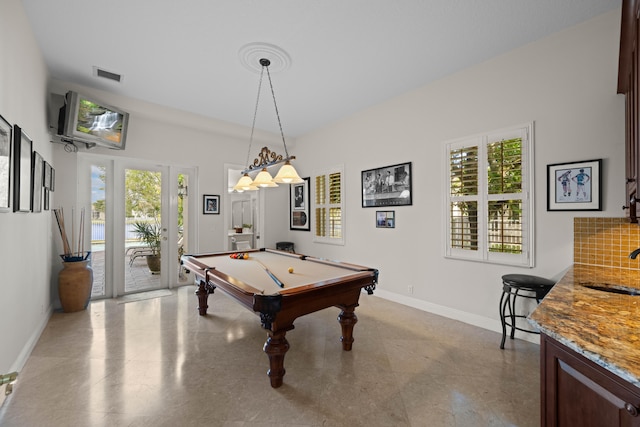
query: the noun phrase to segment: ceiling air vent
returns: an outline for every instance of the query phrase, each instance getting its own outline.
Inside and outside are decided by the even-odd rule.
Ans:
[[[122,80],[123,76],[120,74],[115,73],[96,67],[94,67],[94,74],[95,76],[104,78],[120,83]]]

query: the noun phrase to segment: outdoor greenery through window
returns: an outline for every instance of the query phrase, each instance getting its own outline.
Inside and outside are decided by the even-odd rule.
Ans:
[[[532,124],[499,131],[447,143],[447,178],[448,186],[446,206],[447,232],[445,255],[449,257],[518,265],[533,266],[532,242],[533,230],[531,192]]]
[[[126,242],[137,241],[141,238],[134,230],[136,222],[143,221],[159,229],[161,203],[160,199],[161,187],[161,173],[152,171],[144,170],[125,169],[125,189],[126,193],[125,204],[126,229],[125,236]],[[93,199],[91,204],[92,226],[92,243],[104,243],[106,205],[105,200],[105,188],[106,170],[104,166],[92,165],[92,194],[100,194],[97,198]],[[178,226],[181,234],[184,222],[184,202],[183,197],[178,197]],[[178,186],[186,186],[186,179],[183,174],[178,174]]]
[[[326,243],[344,244],[344,216],[342,179],[343,175],[342,169],[330,171],[316,176],[315,179],[314,217],[315,221],[314,236],[314,241]]]

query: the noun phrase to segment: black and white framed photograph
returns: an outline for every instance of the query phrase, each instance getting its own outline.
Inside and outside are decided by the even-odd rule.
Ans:
[[[220,195],[203,195],[203,214],[220,214]]]
[[[11,191],[11,157],[12,135],[12,125],[0,115],[0,212],[5,212],[10,211]]]
[[[49,163],[45,161],[44,163],[44,167],[43,172],[44,170],[43,183],[43,187],[48,190],[51,190],[52,166]]]
[[[395,211],[376,211],[376,228],[395,228]]]
[[[55,169],[52,167],[51,166],[50,177],[49,188],[48,188],[51,192],[55,191]]]
[[[602,181],[601,173],[602,159],[591,160],[547,165],[548,196],[547,205],[547,211],[602,211],[601,185]]]
[[[395,206],[412,205],[411,178],[411,162],[362,171],[361,177],[362,191],[362,207],[372,207]]]
[[[44,161],[42,156],[37,151],[33,151],[32,162],[32,186],[31,193],[32,199],[31,201],[32,211],[37,213],[42,211],[42,203],[43,197],[42,195],[44,179]]]
[[[309,206],[310,202],[309,195],[309,186],[310,178],[303,178],[303,183],[290,184],[290,229],[295,230],[310,231],[310,223]]]
[[[18,125],[14,125],[13,134],[14,145],[13,149],[14,165],[13,210],[15,212],[31,212],[31,192],[32,188],[31,183],[32,169],[31,171],[32,161],[32,141],[29,137]]]
[[[44,198],[43,199],[43,210],[50,210],[50,192],[53,191],[54,185],[54,171],[50,164],[45,161],[44,164],[44,170],[43,185],[44,189],[43,194]]]

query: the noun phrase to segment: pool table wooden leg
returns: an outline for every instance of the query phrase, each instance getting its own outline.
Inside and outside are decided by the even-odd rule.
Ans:
[[[214,286],[207,284],[204,280],[200,280],[198,287],[195,292],[198,298],[198,302],[199,304],[198,309],[201,316],[207,314],[208,304],[208,298],[209,294],[214,292]]]
[[[351,306],[339,306],[342,310],[338,317],[338,320],[341,326],[342,330],[342,335],[341,340],[343,347],[343,351],[349,351],[352,349],[352,345],[354,341],[353,334],[353,329],[358,320],[355,314],[355,309],[357,305]]]
[[[268,355],[270,367],[267,373],[270,379],[271,385],[273,388],[277,388],[281,386],[283,382],[283,378],[285,374],[284,363],[284,357],[289,348],[289,344],[285,337],[286,330],[281,330],[276,332],[268,331],[268,337],[262,350]]]

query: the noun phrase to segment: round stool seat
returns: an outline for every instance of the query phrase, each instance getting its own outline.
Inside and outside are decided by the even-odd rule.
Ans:
[[[507,274],[502,276],[503,286],[503,292],[500,301],[500,317],[502,325],[502,338],[500,348],[504,350],[504,345],[507,333],[507,326],[511,327],[510,338],[514,339],[515,330],[537,334],[540,332],[529,329],[522,328],[516,325],[516,318],[526,318],[525,314],[516,314],[516,300],[518,297],[535,299],[538,304],[555,285],[554,281],[545,278],[532,275],[520,274]]]
[[[536,293],[536,299],[540,300],[546,295],[555,284],[555,282],[551,280],[533,275],[517,274],[507,274],[502,276],[503,287],[507,287],[529,291]],[[506,289],[502,289],[505,291],[510,291]]]
[[[554,286],[555,282],[551,280],[537,276],[521,274],[507,274],[502,276],[502,280],[508,284],[513,287],[519,287],[535,289],[546,288],[550,288]]]

